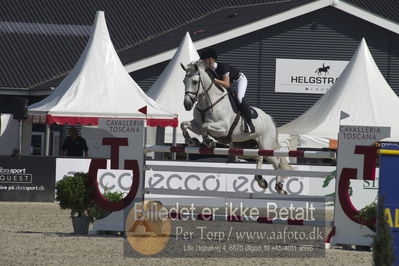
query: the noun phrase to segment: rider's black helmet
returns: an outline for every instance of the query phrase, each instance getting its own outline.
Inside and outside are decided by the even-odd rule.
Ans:
[[[207,49],[201,52],[200,57],[201,61],[202,60],[209,58],[215,58],[213,59],[217,60],[217,55],[216,51],[210,48],[208,49]]]

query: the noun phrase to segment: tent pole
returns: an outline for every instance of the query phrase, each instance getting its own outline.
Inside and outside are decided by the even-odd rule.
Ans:
[[[176,137],[177,131],[176,129],[178,128],[174,127],[173,128],[173,132],[172,145],[175,146],[176,146]],[[172,160],[176,160],[176,153],[172,153]]]
[[[50,136],[50,125],[48,124],[46,124],[45,141],[45,156],[49,156]]]
[[[21,118],[19,121],[19,156],[22,156],[22,144],[23,128],[23,122]]]

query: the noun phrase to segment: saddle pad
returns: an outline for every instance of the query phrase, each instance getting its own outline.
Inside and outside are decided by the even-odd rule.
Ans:
[[[238,107],[238,103],[233,91],[231,90],[233,89],[229,89],[227,90],[230,103],[235,114],[236,112],[236,115],[239,111]]]

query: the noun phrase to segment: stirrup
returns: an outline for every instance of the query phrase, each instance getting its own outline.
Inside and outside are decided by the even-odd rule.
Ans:
[[[250,126],[249,124],[249,130],[250,128],[249,132],[251,133],[255,133],[255,127],[252,123]]]
[[[247,123],[245,120],[244,125],[244,133],[249,133],[249,128]]]
[[[255,128],[253,124],[251,125],[246,122],[245,121],[244,132],[245,133],[255,133]]]

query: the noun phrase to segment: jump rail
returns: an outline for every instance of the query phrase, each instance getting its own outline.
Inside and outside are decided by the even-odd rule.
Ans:
[[[145,152],[155,152],[170,153],[168,152],[191,154],[218,155],[235,155],[247,157],[267,156],[280,157],[312,158],[329,159],[335,159],[336,157],[335,152],[311,151],[299,151],[277,150],[246,149],[230,148],[218,148],[196,147],[167,146],[155,145],[147,145],[145,148]]]
[[[306,201],[321,202],[334,201],[334,197],[328,196],[316,196],[294,195],[286,195],[270,194],[266,194],[259,192],[255,193],[239,192],[211,191],[191,190],[178,190],[174,189],[152,188],[146,188],[145,190],[147,194],[156,194],[169,195],[188,196],[209,197],[226,198],[249,199],[259,199],[278,200],[285,201],[283,200],[294,201]]]
[[[215,167],[209,166],[205,167],[201,166],[182,166],[164,165],[160,165],[152,164],[150,165],[146,165],[144,169],[147,170],[159,171],[174,172],[184,172],[207,173],[217,173],[232,174],[253,175],[286,176],[307,177],[324,178],[332,173],[330,171],[316,171],[294,170],[283,170],[261,169],[242,168],[220,167]]]
[[[280,219],[265,217],[259,217],[255,220],[248,217],[232,215],[222,215],[216,214],[212,215],[208,215],[192,213],[181,213],[171,212],[169,215],[170,218],[175,220],[180,219],[189,219],[201,221],[212,221],[235,222],[251,222],[265,224],[279,224],[288,225],[311,226],[333,226],[333,221],[325,220],[314,220],[292,219]]]

